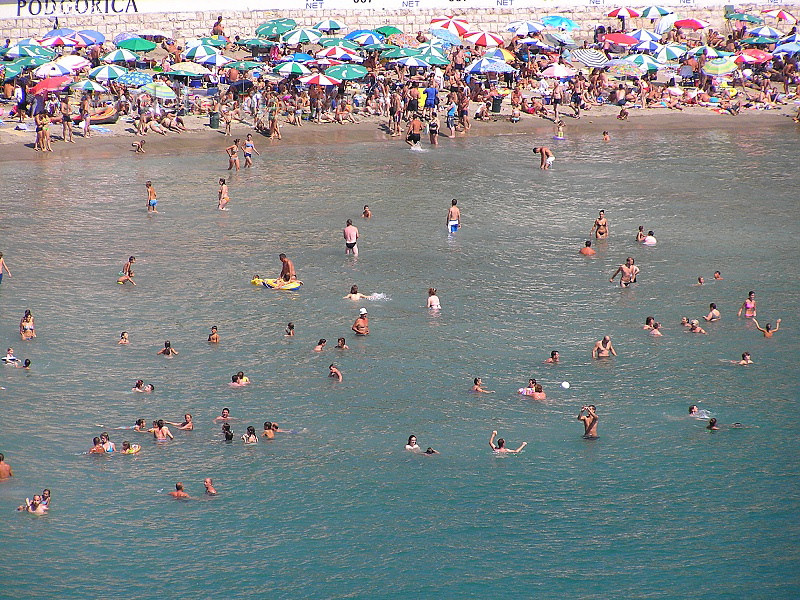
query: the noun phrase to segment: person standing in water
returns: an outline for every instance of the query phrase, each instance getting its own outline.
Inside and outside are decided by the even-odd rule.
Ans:
[[[148,196],[147,201],[147,209],[149,213],[156,213],[158,212],[156,208],[157,204],[157,194],[150,180],[145,183],[146,187]]]
[[[240,140],[238,139],[234,139],[233,143],[224,150],[229,155],[229,166],[227,170],[232,170],[235,166],[235,171],[239,172],[240,168],[240,163],[238,155],[239,150],[239,146]]]
[[[598,439],[597,430],[598,417],[596,413],[596,407],[593,405],[587,405],[582,407],[576,418],[583,423],[585,430],[583,435],[584,439]]]
[[[608,222],[606,219],[604,210],[600,210],[599,215],[595,220],[591,230],[590,231],[590,235],[594,232],[596,239],[603,239],[608,238],[609,234],[609,229]],[[638,240],[638,236],[637,234],[637,242]]]
[[[228,191],[228,187],[224,178],[219,178],[218,203],[218,210],[228,210],[226,207],[230,200]]]
[[[532,152],[540,154],[540,169],[545,170],[549,170],[552,165],[554,161],[554,155],[551,150],[547,147],[534,147]]]
[[[610,336],[606,335],[601,340],[596,342],[592,350],[592,358],[609,357],[610,355],[617,356],[617,354],[610,340]]]
[[[771,338],[773,334],[779,330],[781,319],[777,319],[776,323],[776,327],[773,329],[770,323],[766,323],[765,328],[761,328],[757,320],[753,316],[753,321],[759,331],[762,332],[765,338]]]
[[[297,277],[296,273],[295,268],[292,261],[282,252],[279,256],[282,266],[279,278],[280,279],[286,282],[293,281],[297,281]]]
[[[245,163],[244,167],[249,168],[253,166],[252,153],[255,152],[255,154],[260,156],[260,154],[255,147],[252,138],[252,134],[248,133],[245,141],[243,145],[243,149],[244,153]]]
[[[2,283],[2,281],[4,273],[7,273],[10,278],[11,274],[3,258],[3,254],[1,252],[0,254],[0,283]]]
[[[506,447],[504,438],[499,438],[496,445],[494,441],[496,436],[498,432],[496,430],[492,432],[489,442],[490,446],[494,452],[499,453],[519,453],[527,444],[527,442],[523,442],[517,449],[510,449]]]
[[[353,256],[358,257],[358,249],[357,242],[359,238],[359,233],[358,228],[354,226],[351,219],[347,219],[346,226],[343,231],[343,236],[345,241],[346,249],[345,255],[349,255],[352,251]]]
[[[737,314],[738,318],[742,316],[742,312],[744,311],[745,318],[753,318],[757,316],[756,306],[755,293],[754,291],[750,291],[747,298],[742,305],[739,310]]]
[[[459,230],[461,226],[460,219],[460,210],[457,206],[457,199],[453,199],[451,202],[451,206],[448,211],[446,222],[448,229],[449,233],[454,233]]]

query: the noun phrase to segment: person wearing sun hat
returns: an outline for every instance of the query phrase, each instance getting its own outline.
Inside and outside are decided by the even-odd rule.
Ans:
[[[366,308],[362,307],[359,311],[359,315],[353,325],[351,329],[358,335],[364,336],[369,334],[369,324],[368,313]]]

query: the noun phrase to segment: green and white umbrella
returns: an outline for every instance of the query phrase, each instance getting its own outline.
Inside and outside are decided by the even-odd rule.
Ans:
[[[253,69],[265,69],[269,66],[264,63],[257,62],[253,61],[241,60],[243,61],[236,61],[226,64],[227,67],[236,69],[240,71],[247,71]]]
[[[272,19],[258,26],[255,31],[256,35],[264,37],[275,37],[294,29],[297,25],[295,20],[288,18],[278,18],[276,19]]]
[[[282,63],[276,66],[273,70],[274,73],[284,76],[293,76],[291,75],[300,76],[308,75],[312,72],[306,66],[298,62],[291,61]]]
[[[145,91],[156,98],[161,99],[175,99],[177,94],[167,85],[161,82],[154,82],[141,86],[140,91]]]
[[[20,75],[20,74],[24,69],[24,67],[20,65],[6,64],[2,71],[2,77],[3,81],[11,80]]]
[[[338,31],[346,27],[342,23],[333,19],[326,19],[314,25],[314,29],[321,31]]]
[[[679,59],[686,53],[687,49],[686,47],[679,44],[669,44],[660,49],[655,56],[656,60],[663,63],[671,61],[675,61]]]
[[[640,17],[650,19],[656,19],[674,12],[670,9],[653,5],[655,6],[649,6],[645,8],[641,12]]]
[[[388,36],[397,34],[401,34],[404,32],[395,26],[387,25],[375,29],[375,31],[383,35],[388,37]]]
[[[73,83],[68,86],[71,89],[76,89],[84,91],[95,92],[106,92],[107,90],[104,86],[96,82],[89,79],[86,79]]]
[[[221,54],[214,54],[197,60],[198,63],[208,66],[222,67],[234,61],[230,58]]]
[[[227,46],[228,42],[225,38],[217,36],[210,36],[201,38],[201,43],[207,45],[215,47],[220,48]]]
[[[91,70],[88,75],[92,79],[103,81],[113,80],[127,73],[129,69],[114,65],[108,65],[104,66],[101,66]]]
[[[251,50],[258,48],[269,48],[276,45],[278,43],[273,41],[259,38],[252,38],[250,39],[239,40],[238,44],[247,48]]]
[[[286,33],[281,37],[281,41],[288,44],[293,45],[307,43],[315,43],[322,37],[322,33],[319,30],[310,28],[297,28]]]
[[[627,61],[651,71],[657,70],[665,67],[665,65],[655,59],[651,56],[643,54],[636,54],[623,58]]]
[[[353,80],[360,79],[368,75],[368,69],[360,65],[343,64],[330,67],[325,71],[325,74],[330,77],[341,80]]]
[[[324,47],[335,46],[340,46],[351,49],[360,49],[360,46],[356,43],[342,38],[326,37],[321,37],[317,43]]]
[[[719,58],[710,60],[703,66],[702,70],[705,75],[718,76],[725,75],[737,70],[738,66],[734,60],[729,57]]]
[[[188,60],[198,61],[207,57],[218,54],[220,52],[214,47],[209,45],[201,44],[191,48],[185,52],[184,57]]]
[[[55,52],[47,48],[41,46],[31,45],[14,45],[9,47],[5,55],[7,57],[15,58],[30,57],[44,57],[48,59],[55,57]]]
[[[426,52],[422,54],[418,57],[431,65],[442,66],[447,66],[451,62],[445,57],[439,53],[431,51],[432,52]]]
[[[384,59],[389,59],[391,60],[408,57],[418,56],[422,54],[422,51],[415,48],[404,48],[397,47],[388,50],[382,53],[381,58]]]
[[[116,44],[118,48],[126,49],[135,52],[148,52],[156,48],[156,44],[152,42],[139,37],[135,37],[133,38],[125,39]]]
[[[172,70],[178,70],[187,71],[194,74],[201,75],[207,75],[212,72],[206,67],[197,63],[186,61],[184,62],[176,63],[172,65]]]
[[[102,60],[107,63],[124,62],[130,62],[138,60],[140,57],[134,53],[129,50],[123,49],[118,49],[104,56]]]
[[[22,69],[31,68],[37,67],[47,63],[48,59],[44,57],[38,56],[30,56],[26,57],[20,58],[8,64]]]
[[[697,58],[705,53],[706,57],[710,59],[717,58],[725,55],[720,53],[718,50],[712,47],[705,45],[692,48],[687,52]]]

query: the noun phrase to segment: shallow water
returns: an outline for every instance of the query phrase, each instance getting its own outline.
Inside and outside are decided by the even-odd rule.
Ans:
[[[0,448],[17,475],[0,486],[2,596],[146,596],[158,587],[175,596],[242,596],[260,592],[316,598],[475,597],[796,597],[799,462],[793,414],[798,395],[798,263],[787,249],[799,235],[795,130],[779,128],[748,134],[731,131],[618,133],[609,145],[589,136],[548,143],[558,157],[550,173],[537,169],[530,148],[543,140],[515,135],[444,142],[431,152],[411,152],[401,144],[263,148],[254,170],[230,176],[231,211],[216,211],[216,178],[229,175],[217,148],[166,157],[149,155],[81,164],[43,158],[0,166],[12,199],[1,212],[2,249],[14,275],[0,285],[0,342],[33,361],[33,370],[0,368]],[[162,446],[137,433],[111,430],[143,418],[180,421],[184,411],[193,413],[197,428]],[[248,283],[253,273],[275,276],[279,251],[291,256],[305,285],[299,293],[266,290]],[[103,431],[144,445],[138,456],[85,456],[92,437]],[[735,313],[750,289],[756,291],[761,324],[784,317],[780,332],[768,341]],[[577,254],[599,208],[605,208],[613,234],[589,260]],[[237,435],[267,419],[304,432],[279,435],[277,441],[244,447]],[[17,504],[45,486],[53,490],[53,514],[37,519],[12,512]],[[681,316],[700,318],[715,301],[724,319],[706,326],[709,336],[689,336],[678,324]],[[600,440],[583,441],[575,413],[586,402],[598,405]],[[607,279],[628,254],[642,269],[638,285],[623,291]],[[211,421],[225,405],[232,409],[238,443],[224,444]],[[340,230],[351,217],[362,233],[359,259],[345,258]],[[493,457],[486,441],[494,428],[513,445],[530,442],[519,456]],[[685,414],[690,403],[712,411],[724,428],[712,434]],[[445,234],[446,207],[458,197],[465,227],[453,237]],[[16,325],[26,307],[36,316],[37,340],[21,343]],[[542,381],[549,400],[539,403],[516,395],[530,376]],[[620,356],[592,362],[591,344],[608,333]],[[356,340],[349,329],[361,305],[369,309],[371,336]],[[136,255],[136,288],[113,283],[129,254]],[[440,456],[411,456],[402,449],[411,432]],[[161,215],[146,215],[144,180],[155,182]],[[353,283],[384,298],[359,303],[341,299]],[[638,224],[656,230],[657,247],[641,247],[633,241]],[[437,287],[444,310],[430,315],[423,307],[428,286]],[[197,500],[177,503],[164,495],[179,479]],[[664,322],[664,338],[656,339],[640,329],[647,314]],[[467,391],[476,375],[497,394],[477,396]],[[129,392],[138,377],[157,386],[153,395]],[[213,476],[219,497],[201,498],[203,477]],[[238,390],[226,384],[239,369],[254,383]],[[155,356],[167,338],[181,354],[173,359]],[[222,342],[214,348],[204,341],[211,325],[218,324]],[[747,349],[757,364],[744,368],[729,364]],[[340,385],[325,376],[334,360],[345,374]],[[552,348],[561,350],[562,364],[542,365]],[[322,355],[310,351],[321,336],[330,342]],[[121,330],[130,331],[131,346],[115,345]],[[287,321],[296,323],[297,337],[282,337]],[[333,350],[338,336],[346,336],[350,351]],[[374,210],[370,222],[357,218],[366,203]]]

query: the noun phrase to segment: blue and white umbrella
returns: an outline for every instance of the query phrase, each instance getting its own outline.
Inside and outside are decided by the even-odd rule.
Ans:
[[[763,26],[753,29],[749,30],[749,34],[753,36],[765,37],[770,38],[780,38],[783,34],[783,33],[775,29],[768,26]]]
[[[297,52],[299,53],[294,53],[288,56],[282,57],[281,61],[302,62],[300,63],[308,62],[314,60],[314,57],[307,53],[301,53]]]
[[[428,62],[418,57],[414,56],[408,57],[402,57],[393,61],[399,64],[409,67],[413,67],[428,68],[431,66]]]
[[[515,69],[502,60],[487,58],[482,58],[475,61],[466,67],[466,71],[470,73],[485,73],[492,72],[499,73],[514,72]]]
[[[548,27],[559,28],[557,29],[573,30],[579,28],[579,25],[571,19],[557,15],[550,15],[541,19],[541,22]]]
[[[435,38],[447,44],[453,45],[457,46],[462,44],[460,37],[448,30],[441,28],[436,27],[432,27],[428,30]]]
[[[213,54],[197,60],[196,62],[208,66],[222,67],[228,63],[233,62],[233,59],[220,54]]]
[[[638,29],[628,34],[628,35],[640,41],[652,41],[657,42],[661,39],[659,35],[651,31],[644,29]]]
[[[141,37],[136,34],[127,32],[123,32],[115,36],[113,39],[115,45],[121,41],[128,39],[136,38]]]
[[[787,43],[800,42],[800,34],[793,34],[780,39],[780,43],[783,44]]]
[[[663,46],[657,42],[646,40],[647,41],[642,41],[632,47],[631,49],[636,52],[658,52]]]
[[[36,68],[33,72],[33,76],[37,78],[42,79],[49,77],[56,77],[71,74],[71,70],[68,68],[56,62],[48,62]]]
[[[130,71],[118,77],[115,81],[120,84],[132,87],[140,87],[153,82],[152,76],[146,73],[139,71]]]
[[[542,41],[537,39],[528,38],[521,41],[520,40],[520,44],[531,46],[534,46],[542,50],[551,51],[555,50],[554,46],[549,45]]]
[[[381,42],[383,38],[380,35],[373,32],[363,32],[349,39],[358,43],[363,46],[364,45],[376,44]]]
[[[533,33],[537,33],[545,29],[545,25],[537,21],[525,20],[510,22],[506,30],[520,36],[526,36]]]
[[[666,66],[649,55],[641,54],[625,56],[623,60],[644,68],[649,71],[658,70]]]
[[[89,38],[93,39],[96,44],[101,44],[106,41],[106,37],[101,33],[97,31],[93,30],[81,30],[76,33],[85,38]]]
[[[773,52],[773,54],[791,54],[800,53],[800,43],[796,42],[789,42],[777,46]]]
[[[49,31],[41,38],[69,37],[73,37],[77,32],[76,30],[69,28],[60,28]]]
[[[33,38],[25,38],[18,41],[15,45],[18,46],[36,46],[41,47],[41,43],[37,40]]]

